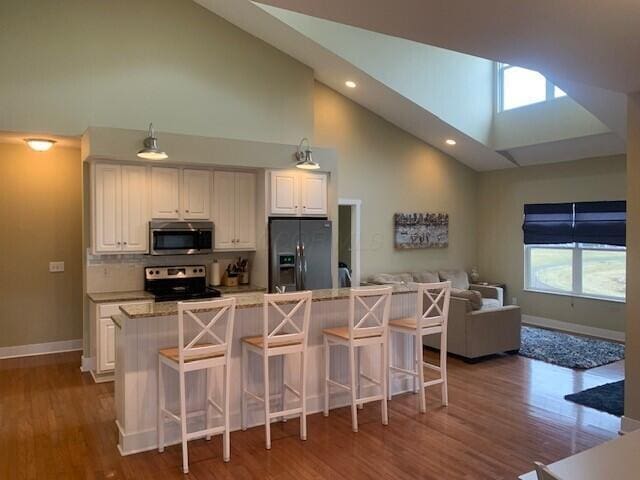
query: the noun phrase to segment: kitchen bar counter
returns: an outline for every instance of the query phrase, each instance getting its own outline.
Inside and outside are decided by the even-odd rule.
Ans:
[[[160,302],[144,306],[121,306],[121,314],[112,317],[116,325],[115,400],[119,451],[124,455],[156,448],[158,357],[159,349],[178,346],[177,302]],[[307,389],[307,402],[309,413],[322,411],[323,329],[347,325],[349,314],[349,289],[314,290],[309,329],[307,353],[308,368]],[[238,301],[232,340],[230,366],[232,379],[230,420],[232,430],[240,427],[240,399],[241,343],[243,337],[260,335],[263,330],[263,292],[233,294]],[[271,379],[275,396],[280,396],[283,376],[290,385],[298,386],[299,355],[290,355],[284,364],[280,358],[272,358]],[[415,314],[416,291],[406,286],[394,286],[391,302],[390,318],[398,318]],[[205,375],[191,372],[186,379],[187,411],[202,410],[205,395]],[[390,341],[394,365],[411,368],[414,349],[411,341],[403,335],[391,334]],[[332,350],[331,378],[344,383],[349,382],[348,353],[346,348],[336,348]],[[379,375],[379,348],[361,348],[361,367],[363,372],[375,378]],[[250,354],[248,369],[249,375],[248,382],[250,391],[262,391],[262,359]],[[167,396],[167,407],[173,411],[178,409],[178,387],[177,376],[168,371],[164,377]],[[264,423],[263,405],[250,400],[248,407],[248,424],[253,427]],[[330,409],[348,405],[351,399],[347,393],[335,388],[331,394]],[[396,377],[390,385],[395,393],[407,392],[412,388],[407,378]],[[179,430],[176,423],[167,423],[165,431],[168,445],[179,440]],[[222,371],[214,371],[212,375],[216,399],[221,395]],[[185,322],[186,339],[195,334],[195,321]],[[363,384],[362,396],[375,395],[380,389]],[[287,396],[287,408],[294,408],[294,396]],[[308,435],[316,435],[311,427]]]
[[[177,302],[156,302],[151,304],[135,305],[123,305],[120,308],[127,318],[135,319],[139,318],[156,317],[173,316],[178,314]],[[261,307],[264,301],[264,292],[251,292],[253,293],[224,294],[223,297],[236,297],[238,309]],[[313,290],[312,302],[328,301],[345,299],[349,298],[350,288],[342,288],[340,289],[329,289]],[[407,286],[397,285],[393,287],[393,294],[415,293],[415,289]]]
[[[155,296],[145,291],[126,291],[122,292],[114,292],[92,293],[87,293],[88,298],[95,303],[109,303],[124,302],[140,300],[153,300]]]

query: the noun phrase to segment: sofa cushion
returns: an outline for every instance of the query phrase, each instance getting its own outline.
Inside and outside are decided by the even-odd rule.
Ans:
[[[453,288],[464,290],[468,290],[470,285],[467,273],[462,270],[444,270],[438,272],[440,277],[441,281],[451,281]]]
[[[481,310],[498,308],[502,307],[502,306],[501,302],[497,299],[489,298],[482,298],[481,301],[482,303]]]
[[[381,273],[373,275],[369,278],[370,283],[379,284],[396,284],[409,283],[413,282],[413,278],[411,274],[407,273],[391,274],[384,273]]]
[[[469,301],[471,306],[471,310],[480,310],[483,305],[483,300],[480,292],[472,290],[466,290],[455,288],[451,288],[451,296],[464,299]]]
[[[415,272],[412,274],[413,278],[413,281],[421,283],[437,283],[441,281],[437,272],[429,271],[422,271],[420,272]]]

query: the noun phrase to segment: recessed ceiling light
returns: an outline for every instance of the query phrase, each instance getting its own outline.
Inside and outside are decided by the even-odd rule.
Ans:
[[[357,86],[356,82],[355,82],[351,80],[347,80],[345,83],[345,85],[349,88],[355,88]]]
[[[24,140],[32,150],[40,152],[44,152],[49,150],[56,142],[53,140],[37,138],[29,138]]]
[[[456,145],[457,142],[455,140],[451,139],[447,139],[445,142],[446,144],[451,145],[451,146]]]

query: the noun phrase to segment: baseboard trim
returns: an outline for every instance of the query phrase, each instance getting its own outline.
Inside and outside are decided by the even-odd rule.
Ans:
[[[625,333],[617,331],[582,325],[539,317],[537,316],[522,314],[522,323],[529,325],[536,326],[573,333],[625,343]]]
[[[640,429],[640,421],[623,415],[621,419],[620,434],[624,435],[631,432]]]
[[[82,350],[82,339],[72,339],[74,340],[69,340],[36,344],[23,345],[6,347],[0,347],[0,359],[4,359],[15,358],[65,352]]]
[[[107,373],[102,373],[100,374],[96,373],[94,369],[88,370],[91,375],[94,381],[94,383],[100,383],[113,382],[115,378],[115,376],[113,372]]]
[[[94,369],[95,361],[94,357],[85,357],[84,354],[81,358],[81,364],[80,368],[81,372],[86,373],[84,372],[89,372]]]

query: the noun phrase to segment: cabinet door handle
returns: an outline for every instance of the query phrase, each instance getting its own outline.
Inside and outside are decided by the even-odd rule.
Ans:
[[[185,210],[186,213],[189,213],[189,210]]]
[[[179,213],[179,210],[177,209],[176,208],[175,213]]]
[[[123,242],[124,245],[128,245],[127,244],[126,240],[125,242]]]
[[[119,241],[115,242],[118,244],[116,245],[121,245],[121,242]]]

